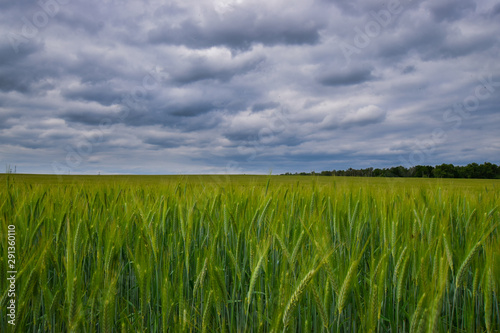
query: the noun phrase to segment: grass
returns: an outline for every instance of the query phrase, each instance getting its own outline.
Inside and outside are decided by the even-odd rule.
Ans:
[[[166,331],[239,332],[322,331],[345,332],[494,332],[500,329],[499,292],[500,272],[500,180],[407,179],[336,177],[270,176],[80,176],[0,175],[0,215],[2,230],[0,269],[0,331],[35,332],[155,332]],[[15,224],[17,241],[16,326],[7,325],[7,226]]]

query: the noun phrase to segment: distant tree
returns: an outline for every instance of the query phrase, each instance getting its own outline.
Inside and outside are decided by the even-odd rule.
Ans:
[[[479,174],[480,178],[484,178],[489,179],[495,178],[496,172],[496,165],[493,164],[488,162],[485,162],[479,166]]]
[[[442,164],[434,167],[430,166],[417,165],[408,169],[402,166],[381,169],[377,168],[355,169],[351,168],[343,170],[321,171],[319,174],[314,171],[310,173],[302,172],[293,174],[296,175],[347,176],[370,177],[418,177],[455,178],[500,178],[500,166],[489,162],[486,162],[480,165],[476,163],[471,163],[466,166],[455,166],[452,164]],[[285,175],[291,175],[288,171]]]
[[[399,167],[392,167],[389,169],[390,175],[391,173],[393,177],[405,177],[408,172],[408,170],[402,166],[397,166]]]
[[[373,167],[368,167],[370,168],[363,169],[362,172],[362,176],[365,177],[372,177],[373,173]]]
[[[444,178],[444,171],[443,171],[441,166],[436,166],[433,171],[433,176],[437,178]]]
[[[471,163],[464,167],[464,174],[465,178],[479,178],[479,165],[476,163]]]
[[[440,165],[435,167],[433,171],[434,176],[437,178],[456,178],[458,174],[457,171],[453,165],[454,164],[442,164]]]
[[[434,167],[430,166],[427,166],[417,165],[415,168],[414,176],[416,177],[420,177],[429,178],[433,176],[433,171]]]

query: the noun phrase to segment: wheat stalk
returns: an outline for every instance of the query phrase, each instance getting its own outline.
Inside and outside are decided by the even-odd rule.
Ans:
[[[321,318],[325,329],[328,329],[328,318],[327,314],[317,290],[316,289],[315,287],[311,287],[312,290],[315,302]]]
[[[472,248],[462,264],[459,269],[457,273],[456,283],[456,287],[458,288],[462,285],[462,281],[463,281],[466,274],[469,266],[474,256],[479,250],[481,246],[481,242],[477,242],[473,248]]]
[[[291,256],[291,260],[292,268],[296,261],[297,256],[301,246],[304,239],[305,233],[303,230],[302,232],[298,239]]]
[[[494,288],[493,286],[494,282],[493,273],[491,267],[488,267],[486,275],[485,277],[486,281],[485,285],[486,284],[484,292],[484,300],[485,322],[486,328],[488,333],[492,332],[492,297]]]
[[[195,282],[193,289],[193,297],[195,297],[198,290],[202,285],[206,275],[208,264],[208,258],[209,257],[205,258],[204,264]]]
[[[407,247],[405,247],[401,253],[395,267],[393,278],[393,283],[396,283],[399,275],[400,274],[401,266],[402,265],[404,260],[405,260],[405,256],[407,249]]]
[[[417,307],[413,314],[410,326],[410,333],[414,333],[417,332],[419,323],[421,319],[422,315],[424,301],[426,296],[425,292],[420,298],[419,303],[418,301]]]
[[[378,296],[378,288],[377,284],[373,283],[372,283],[370,296],[369,319],[369,332],[375,332],[376,327],[378,320],[378,309],[379,305]]]
[[[350,266],[348,272],[340,290],[340,292],[338,300],[337,307],[339,314],[343,312],[342,311],[344,307],[353,282],[355,277],[357,274],[357,268],[360,260],[358,259],[354,261],[353,261]]]
[[[260,257],[255,268],[252,273],[252,275],[250,281],[249,289],[247,293],[247,304],[248,304],[247,308],[247,312],[248,314],[248,310],[251,303],[253,291],[256,283],[259,271],[267,254],[267,245],[265,250]]]
[[[212,300],[212,297],[213,291],[210,291],[207,301],[205,309],[203,316],[202,323],[202,333],[206,333],[208,329],[209,320]]]
[[[447,238],[445,234],[443,234],[443,242],[446,256],[451,270],[453,273],[453,258]]]
[[[398,303],[401,302],[402,297],[402,293],[405,286],[405,282],[406,270],[409,259],[410,258],[406,258],[403,264],[401,271],[399,274],[397,285],[397,291],[396,296],[397,294],[397,299]]]
[[[308,272],[298,285],[295,290],[285,308],[283,318],[283,322],[285,329],[289,323],[291,318],[291,314],[295,308],[301,296],[305,290],[308,284],[314,276],[318,271],[319,267],[315,269]]]

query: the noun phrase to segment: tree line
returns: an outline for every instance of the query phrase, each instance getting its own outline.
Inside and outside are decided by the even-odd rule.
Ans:
[[[482,164],[472,163],[465,166],[456,166],[452,164],[444,164],[433,166],[429,166],[419,165],[408,168],[401,166],[380,169],[371,167],[364,169],[356,169],[350,168],[346,170],[342,170],[322,171],[318,173],[314,171],[307,173],[308,172],[293,173],[287,172],[281,175],[298,175],[337,176],[377,177],[411,177],[434,178],[466,178],[489,179],[500,179],[500,166],[492,163],[486,162]]]

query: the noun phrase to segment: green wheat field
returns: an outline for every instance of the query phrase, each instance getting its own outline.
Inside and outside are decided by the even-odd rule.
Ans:
[[[1,258],[0,271],[1,332],[379,332],[498,332],[500,328],[499,290],[500,278],[500,180],[493,180],[272,176],[63,176],[0,175]],[[16,225],[16,326],[8,324],[7,236],[9,225]]]

